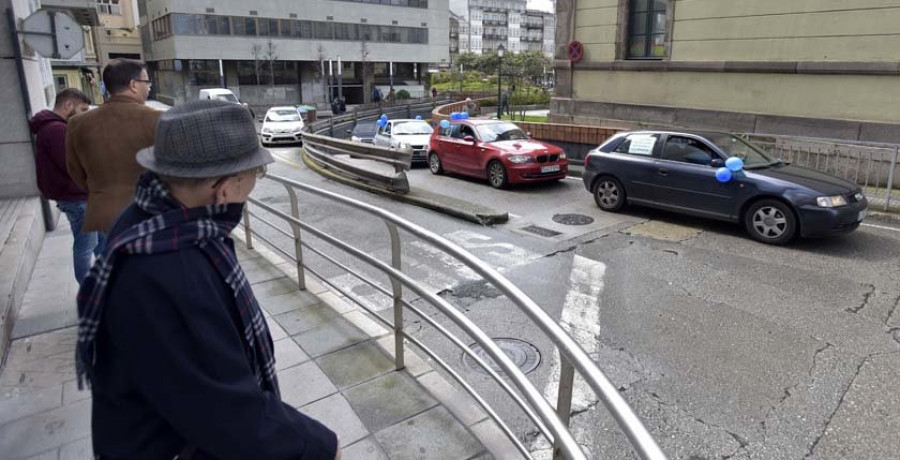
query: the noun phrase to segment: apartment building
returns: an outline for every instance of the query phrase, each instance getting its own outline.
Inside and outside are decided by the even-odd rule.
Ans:
[[[527,9],[527,0],[469,0],[454,11],[459,17],[458,48],[460,52],[471,52],[477,54],[484,54],[495,52],[501,44],[508,52],[533,51],[541,51],[551,57],[554,49],[556,24],[555,13]]]
[[[425,95],[428,65],[449,64],[449,0],[324,0],[248,2],[237,0],[182,2],[171,0],[137,0],[145,58],[150,63],[156,98],[171,104],[195,98],[201,88],[226,86],[245,102],[262,105],[324,103],[342,90],[347,103],[370,102],[373,87],[378,87],[385,96],[392,85],[397,92],[404,88],[413,97]]]

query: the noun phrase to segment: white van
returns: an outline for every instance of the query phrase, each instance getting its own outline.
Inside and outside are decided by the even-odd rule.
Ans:
[[[220,88],[212,88],[210,89],[201,89],[199,92],[199,100],[219,100],[232,103],[239,104],[249,109],[251,114],[255,119],[255,114],[247,103],[241,103],[231,90]]]

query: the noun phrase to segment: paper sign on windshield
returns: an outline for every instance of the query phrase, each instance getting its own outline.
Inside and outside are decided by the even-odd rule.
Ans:
[[[654,135],[635,135],[629,137],[630,142],[628,154],[651,155],[657,139]]]

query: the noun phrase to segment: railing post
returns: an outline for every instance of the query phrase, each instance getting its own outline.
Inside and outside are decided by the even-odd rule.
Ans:
[[[392,276],[390,280],[392,288],[395,346],[395,366],[397,370],[401,370],[405,367],[404,350],[403,317],[402,290],[402,283]],[[386,222],[391,239],[391,245],[392,267],[402,272],[400,237],[396,224]]]
[[[245,235],[245,240],[247,249],[249,250],[253,249],[252,240],[252,234],[250,222],[249,203],[245,203],[242,213],[243,213],[243,223]]]
[[[892,197],[892,192],[894,177],[895,169],[897,168],[898,160],[898,154],[900,154],[900,146],[895,146],[892,159],[890,168],[888,173],[887,186],[887,191],[885,200],[884,211],[888,211]]]
[[[558,390],[557,413],[564,426],[569,427],[574,384],[574,368],[563,354],[560,352],[560,377]],[[553,454],[553,460],[561,460],[564,458],[561,446],[558,440],[554,443]]]
[[[334,137],[333,129],[334,127],[334,120],[335,114],[332,114],[332,115],[329,120],[329,137]]]
[[[406,107],[406,117],[407,119],[412,118],[411,109],[411,108],[410,104],[407,104]]]
[[[296,262],[296,266],[298,277],[298,285],[300,290],[306,290],[305,277],[305,273],[303,265],[303,260],[300,227],[297,223],[292,221],[290,223],[294,237],[294,246]],[[296,191],[285,183],[285,187],[290,197],[291,210],[291,214],[294,219],[299,220],[299,206]]]

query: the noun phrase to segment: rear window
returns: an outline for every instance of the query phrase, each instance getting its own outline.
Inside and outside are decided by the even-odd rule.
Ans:
[[[659,134],[632,134],[625,137],[625,139],[612,151],[619,153],[629,154],[643,156],[652,156],[656,144],[660,137]]]

